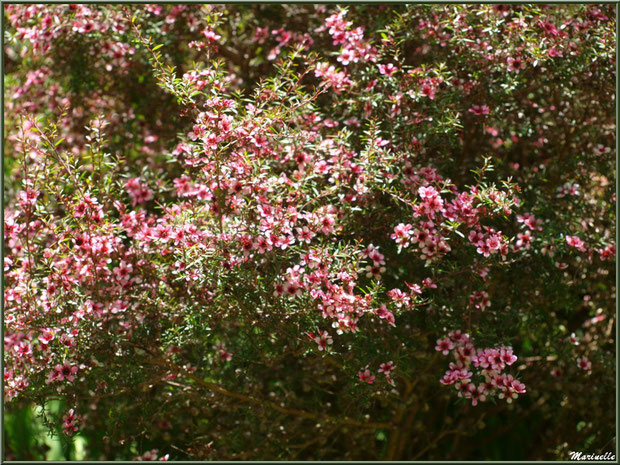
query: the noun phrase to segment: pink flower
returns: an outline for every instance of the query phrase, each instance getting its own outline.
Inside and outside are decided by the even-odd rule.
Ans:
[[[385,305],[381,306],[375,310],[375,314],[381,318],[381,319],[385,319],[389,325],[394,326],[395,326],[395,318],[393,314],[389,311]]]
[[[552,23],[548,22],[539,22],[540,25],[544,31],[546,33],[553,36],[557,36],[558,35],[558,31],[555,26]]]
[[[359,371],[358,376],[360,380],[360,381],[364,382],[368,384],[373,384],[375,377],[375,376],[370,374],[372,373],[367,368]]]
[[[500,242],[498,238],[495,236],[491,236],[486,240],[486,244],[488,248],[492,251],[494,251],[498,250],[500,246]]]
[[[315,69],[315,75],[322,78],[324,83],[332,87],[337,94],[347,86],[353,83],[352,82],[344,71],[336,71],[335,67],[326,62],[318,64]]]
[[[386,378],[386,380],[390,385],[395,386],[395,384],[391,376],[391,373],[396,367],[393,362],[394,361],[388,361],[390,362],[382,363],[379,368],[378,372],[384,374]]]
[[[67,414],[63,416],[63,431],[66,435],[71,436],[78,431],[78,425],[82,422],[82,417],[76,414],[74,409],[69,409]]]
[[[611,152],[611,148],[609,147],[607,147],[601,144],[598,144],[595,149],[595,153],[598,155],[603,155],[608,153]]]
[[[399,248],[408,246],[412,232],[413,225],[409,224],[405,224],[401,223],[395,227],[393,233],[390,237],[398,244]]]
[[[321,231],[325,234],[328,235],[334,232],[334,228],[335,220],[332,216],[329,215],[320,220]]]
[[[49,328],[44,328],[46,329],[42,329],[42,333],[38,338],[38,339],[41,343],[42,344],[47,345],[54,339],[55,335],[53,330]]]
[[[456,343],[467,343],[469,340],[469,335],[465,333],[464,334],[461,330],[457,330],[449,333],[448,337],[453,341]]]
[[[74,375],[78,373],[78,366],[72,366],[67,360],[61,365],[58,363],[48,375],[46,382],[48,384],[54,381],[62,381],[66,379],[70,382],[74,382]]]
[[[290,297],[298,297],[302,295],[303,295],[303,288],[300,284],[296,282],[289,281],[284,284],[283,289],[283,293],[284,293]],[[279,289],[276,285],[276,290],[280,290]]]
[[[153,198],[153,191],[144,183],[139,177],[129,179],[125,185],[126,190],[133,201],[132,203],[134,207],[140,204],[147,202]]]
[[[19,196],[19,205],[23,207],[32,206],[36,203],[36,201],[39,196],[39,192],[32,189],[33,188],[28,188],[25,190],[20,192],[18,198]]]
[[[418,193],[422,199],[430,199],[435,198],[439,196],[438,192],[433,188],[433,187],[430,186],[426,187],[421,187],[418,189]]]
[[[583,357],[577,359],[577,363],[578,367],[585,371],[590,371],[592,367],[592,365],[590,361],[589,361],[587,357],[583,356]]]
[[[82,202],[81,201],[74,209],[74,216],[77,218],[83,217],[87,211],[88,207],[86,203]]]
[[[406,294],[399,289],[395,288],[387,292],[388,297],[394,302],[396,306],[400,308],[403,306],[409,306],[411,302],[410,296]]]
[[[487,292],[483,291],[475,291],[470,296],[469,303],[474,306],[474,308],[484,311],[488,307],[490,306],[490,302],[489,297]]]
[[[221,37],[221,35],[217,34],[209,27],[208,28],[202,31],[203,36],[209,41],[215,42],[219,40]]]
[[[486,391],[482,386],[476,387],[472,384],[469,386],[471,386],[468,391],[469,395],[465,397],[467,397],[471,398],[472,404],[474,406],[478,405],[478,401],[482,402],[486,400]]]
[[[297,237],[300,243],[301,242],[310,243],[312,239],[316,234],[313,232],[307,227],[302,227],[304,228],[298,228],[296,229],[298,234]]]
[[[568,236],[568,234],[565,238],[567,244],[571,247],[575,248],[581,252],[585,252],[586,251],[585,246],[585,244],[583,240],[577,236]]]
[[[382,64],[379,64],[378,67],[380,74],[385,75],[389,77],[393,75],[398,69],[396,66],[391,63],[390,63],[386,65]]]
[[[612,257],[614,257],[616,253],[616,249],[614,245],[610,244],[605,247],[605,248],[601,249],[597,249],[600,256],[601,261],[604,261],[611,258]]]
[[[329,347],[328,346],[333,344],[333,340],[327,331],[321,331],[318,335],[313,338],[314,340],[318,345],[318,350],[321,351],[325,350]]]
[[[422,82],[421,86],[420,87],[420,92],[431,100],[434,100],[436,90],[436,86],[434,85],[429,81],[425,82]]]
[[[484,235],[481,231],[471,230],[468,237],[471,243],[477,246],[484,244]]]
[[[437,339],[437,344],[435,348],[436,351],[440,351],[444,355],[448,355],[450,351],[454,348],[454,343],[449,339],[451,338],[446,338],[442,339]]]
[[[368,258],[372,260],[374,264],[379,265],[385,265],[385,259],[384,255],[379,252],[378,247],[373,246],[375,245],[370,244],[363,252]]]
[[[450,363],[450,369],[445,373],[444,377],[440,381],[441,384],[447,385],[451,385],[457,382],[463,385],[468,384],[473,373],[469,371],[463,366],[452,363]]]
[[[526,230],[525,233],[518,233],[517,236],[517,240],[515,244],[515,249],[529,249],[531,245],[532,238],[531,234],[529,230]]]
[[[512,72],[519,73],[520,70],[525,69],[525,63],[521,58],[517,58],[509,57],[507,59],[508,66],[507,71]]]
[[[379,279],[381,278],[381,274],[385,272],[387,267],[378,265],[374,262],[373,265],[369,265],[365,267],[366,273],[366,277],[370,278]]]
[[[532,213],[526,213],[522,215],[517,215],[517,221],[524,224],[526,226],[531,230],[537,230],[542,231],[541,223],[542,225],[542,220],[536,218]]]
[[[513,349],[510,347],[502,347],[499,352],[502,362],[506,364],[508,366],[512,365],[517,359],[517,358],[513,353]]]
[[[470,343],[465,343],[464,345],[458,346],[456,350],[457,360],[461,363],[467,365],[471,364],[472,358],[475,354],[475,347]]]
[[[113,272],[115,276],[119,281],[123,282],[127,282],[133,269],[133,267],[131,264],[127,263],[122,259],[118,267],[113,268]]]
[[[498,398],[502,399],[506,399],[507,403],[512,403],[512,401],[518,397],[518,394],[522,394],[526,392],[525,385],[519,381],[515,379],[510,375],[505,374],[499,376],[494,379],[494,385],[501,391],[498,395]]]
[[[488,115],[490,112],[489,106],[485,105],[480,106],[478,105],[473,105],[468,111],[473,114],[481,116],[484,115]]]
[[[406,282],[405,281],[405,285],[408,287],[412,294],[422,294],[422,288],[417,284],[410,284]]]

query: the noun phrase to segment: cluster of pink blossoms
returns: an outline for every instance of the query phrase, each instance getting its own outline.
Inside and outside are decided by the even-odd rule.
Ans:
[[[132,204],[134,207],[139,204],[145,203],[153,198],[153,193],[151,189],[138,177],[127,180],[125,187],[128,193],[132,200]]]
[[[508,242],[498,230],[480,224],[481,219],[490,214],[485,207],[475,205],[476,196],[482,193],[474,186],[470,192],[458,192],[454,186],[450,186],[449,190],[455,197],[450,201],[444,200],[435,185],[449,184],[449,180],[444,180],[431,168],[423,168],[415,172],[409,163],[406,163],[404,173],[406,177],[403,183],[413,189],[418,186],[417,193],[421,201],[413,207],[413,218],[421,218],[417,225],[401,223],[395,227],[391,237],[398,245],[399,250],[415,245],[419,248],[421,258],[429,262],[443,256],[452,250],[448,242],[450,229],[446,227],[445,221],[460,223],[469,228],[469,240],[476,248],[477,252],[485,257],[498,253],[504,260],[509,250]],[[518,199],[512,197],[510,193],[491,189],[483,194],[490,201],[502,206],[504,214],[510,214],[510,206],[517,203]]]
[[[499,253],[504,260],[508,252],[508,244],[502,235],[501,231],[497,231],[493,228],[483,226],[482,228],[471,231],[468,237],[471,243],[476,247],[476,251],[485,257],[489,257],[490,255]]]
[[[443,81],[443,79],[439,77],[428,77],[425,71],[421,68],[418,68],[411,70],[407,73],[417,79],[417,95],[433,100],[435,99],[438,90],[440,85]]]
[[[328,347],[333,344],[333,340],[327,331],[321,330],[323,331],[319,331],[317,335],[311,332],[308,333],[308,337],[312,340],[317,343],[318,349],[319,351],[328,350]]]
[[[339,93],[352,83],[345,71],[338,71],[333,64],[332,66],[327,62],[322,62],[316,65],[314,73],[316,77],[322,78],[322,81],[333,89],[335,93]]]
[[[13,370],[5,369],[4,374],[4,392],[6,401],[9,402],[13,399],[19,395],[19,393],[25,389],[29,386],[29,382],[27,378],[23,375],[19,374],[15,374]]]
[[[517,215],[517,222],[521,224],[523,228],[527,228],[523,232],[517,234],[517,239],[513,247],[513,251],[526,250],[530,249],[534,238],[533,231],[542,231],[542,221],[530,213],[525,213],[522,215]]]
[[[534,232],[534,230],[542,231],[542,220],[537,218],[531,213],[525,213],[522,215],[517,215],[517,219],[518,223],[521,223]]]
[[[612,259],[616,254],[616,248],[613,244],[609,244],[602,248],[598,249],[600,256],[601,261],[606,261],[604,260]]]
[[[319,285],[313,285],[309,295],[318,302],[318,308],[324,318],[333,320],[332,327],[336,329],[336,334],[342,334],[346,332],[354,333],[358,331],[358,321],[361,316],[370,310],[371,296],[363,296],[354,294],[353,290],[356,284],[354,280],[354,276],[346,272],[342,272],[337,274],[344,281],[341,285],[328,280],[324,281],[324,289]]]
[[[475,291],[470,295],[469,300],[469,304],[475,308],[483,311],[490,306],[489,294],[485,291]]]
[[[470,336],[459,331],[451,331],[446,338],[437,340],[436,350],[447,356],[452,352],[457,362],[450,363],[450,367],[440,382],[445,385],[454,385],[458,392],[459,397],[463,397],[471,400],[474,407],[480,401],[485,401],[488,397],[495,396],[510,403],[520,395],[526,392],[525,385],[510,375],[502,372],[508,366],[512,365],[517,359],[510,347],[476,349],[471,341]],[[476,375],[480,380],[477,385],[471,380],[474,375],[472,365],[476,370]]]
[[[363,27],[351,28],[352,22],[346,21],[344,17],[348,11],[342,9],[327,18],[324,25],[318,28],[316,32],[323,32],[326,28],[333,40],[333,45],[343,45],[336,60],[344,66],[362,61],[368,61],[375,62],[377,55],[377,49],[364,40],[364,32]],[[316,65],[315,70],[315,76],[320,78],[338,94],[353,83],[349,76],[345,70],[339,71],[332,65],[327,62],[321,62]]]
[[[490,112],[489,106],[485,105],[474,105],[467,111],[475,115],[480,116],[488,115]]]
[[[268,60],[275,60],[280,54],[285,47],[292,47],[296,45],[302,45],[307,47],[312,45],[314,41],[309,33],[300,33],[288,31],[283,28],[279,28],[271,31],[271,35],[275,37],[277,44],[277,46],[272,49],[267,56]],[[263,37],[266,31],[260,27],[256,29],[259,37]]]
[[[396,367],[393,361],[388,361],[390,362],[381,363],[378,370],[378,373],[381,373],[385,376],[386,382],[392,386],[396,386],[391,375],[392,372]],[[361,382],[368,384],[373,384],[376,378],[371,372],[367,365],[358,372],[358,377]]]
[[[358,321],[361,316],[371,311],[372,295],[356,295],[353,291],[357,283],[358,276],[355,270],[338,268],[330,269],[333,259],[324,249],[312,248],[306,254],[302,254],[302,263],[287,268],[284,278],[284,282],[275,284],[274,295],[292,299],[307,295],[316,301],[323,318],[332,320],[332,327],[336,329],[337,334],[348,332],[354,333],[358,331]],[[332,339],[324,331],[317,335],[307,334],[319,344],[320,350],[324,350]],[[365,251],[381,263],[383,256],[377,249],[371,246]],[[375,311],[382,319],[389,313],[389,321],[392,325],[395,317],[389,312],[379,314]]]
[[[567,195],[578,196],[580,195],[580,186],[576,183],[566,182],[561,186],[557,188],[557,197],[560,198],[567,196]]]
[[[371,244],[368,248],[364,249],[363,253],[367,258],[371,260],[372,264],[365,267],[366,273],[367,278],[381,279],[381,274],[386,271],[385,263],[385,258],[383,254],[379,252],[378,248]]]
[[[110,72],[115,66],[122,70],[129,66],[131,57],[135,52],[135,47],[115,39],[125,32],[127,28],[120,15],[104,15],[102,11],[89,5],[71,4],[56,8],[47,8],[42,5],[31,5],[22,11],[17,7],[8,7],[7,12],[9,20],[17,30],[19,39],[27,39],[32,46],[33,52],[40,55],[45,55],[52,47],[54,42],[72,33],[76,33],[80,35],[89,35],[96,33],[107,34],[111,40],[103,40],[98,43],[99,51],[98,56],[107,62],[105,69]],[[40,24],[35,20],[41,16]]]
[[[83,419],[80,415],[76,414],[74,408],[68,410],[67,414],[63,416],[62,421],[63,419],[63,431],[67,436],[71,436],[78,431],[80,425],[83,421]]]
[[[78,366],[72,364],[68,361],[65,361],[62,365],[58,364],[50,371],[46,380],[46,383],[49,384],[56,381],[64,381],[65,379],[69,382],[73,382],[79,370]]]
[[[419,192],[423,202],[415,207],[414,213],[414,217],[418,217],[422,215],[427,215],[428,221],[420,221],[417,228],[410,224],[400,224],[395,227],[391,238],[398,244],[399,249],[408,247],[413,245],[418,247],[420,251],[420,257],[428,262],[434,258],[444,255],[449,252],[451,248],[447,241],[447,237],[442,234],[440,227],[434,221],[436,212],[443,212],[443,201],[435,189],[431,187],[422,187]]]
[[[209,96],[197,116],[172,154],[188,173],[180,175],[176,165],[169,178],[133,177],[124,184],[133,210],[119,201],[112,203],[120,215],[120,222],[103,195],[74,194],[56,217],[35,216],[49,207],[50,192],[27,184],[16,196],[18,211],[7,210],[4,230],[10,257],[5,258],[6,276],[10,283],[5,294],[7,335],[4,342],[11,361],[4,375],[9,401],[28,386],[27,376],[46,378],[50,392],[58,388],[78,389],[85,366],[76,361],[104,327],[120,339],[130,338],[148,314],[163,321],[170,312],[166,302],[152,301],[161,284],[194,302],[205,296],[205,302],[221,289],[210,288],[211,276],[254,263],[276,263],[275,272],[262,282],[274,282],[278,302],[288,311],[310,311],[329,321],[337,334],[358,332],[359,318],[371,318],[383,325],[396,326],[396,311],[412,309],[424,290],[438,287],[429,279],[387,291],[388,303],[375,302],[375,296],[359,294],[357,272],[374,280],[385,276],[386,257],[372,244],[362,252],[341,254],[354,263],[363,254],[366,267],[342,262],[332,245],[340,241],[334,234],[346,228],[347,205],[366,207],[375,198],[371,179],[402,175],[403,197],[417,196],[410,215],[415,219],[395,227],[392,236],[400,249],[415,246],[427,262],[447,255],[461,240],[449,235],[461,229],[482,257],[506,257],[509,242],[497,231],[480,223],[493,215],[493,204],[507,203],[503,192],[474,188],[460,193],[450,180],[441,178],[433,168],[414,166],[413,156],[398,175],[371,167],[368,159],[346,143],[338,143],[338,126],[359,127],[382,112],[366,100],[358,115],[333,113],[326,119],[320,111],[289,107],[265,87],[254,104],[229,99],[236,78],[211,69],[187,71],[182,83]],[[351,87],[357,96],[359,63],[367,60],[361,79],[370,78],[364,93],[375,98],[385,91],[388,115],[416,125],[433,120],[429,115],[409,111],[408,98],[425,98],[443,106],[442,90],[453,83],[419,68],[409,71],[400,58],[381,51],[381,63],[377,63],[377,50],[364,40],[364,29],[352,26],[342,10],[328,17],[323,28],[342,49],[335,55],[344,70],[329,61],[320,62],[313,71],[338,94]],[[516,359],[509,348],[475,350],[468,339],[453,334],[437,344],[443,354],[458,353],[445,384],[455,384],[474,404],[495,393],[509,401],[525,390],[520,383],[501,371]],[[38,55],[69,30],[96,39],[109,28],[124,36],[128,24],[114,14],[104,14],[86,5],[70,5],[56,11],[35,6],[6,8],[10,21],[20,25],[40,19],[41,27],[18,27],[18,36],[30,41]],[[40,105],[54,108],[72,103],[51,85],[42,105],[36,93],[54,79],[54,69],[44,67],[30,72],[14,92],[14,99],[30,99],[17,107],[36,113]],[[113,40],[95,41],[93,57],[111,58],[105,69],[126,68],[135,60],[133,46]],[[312,38],[286,30],[256,27],[257,43],[271,38],[279,44],[268,56],[269,61],[296,42],[310,45]],[[188,6],[177,5],[159,19],[168,30],[180,18],[212,45],[223,38],[213,28],[196,24],[196,14],[180,15]],[[383,130],[383,138],[374,137],[371,142],[382,165],[382,152],[406,160],[408,151],[398,135]],[[527,213],[516,218],[522,226],[513,250],[529,250],[542,221]],[[500,128],[488,106],[462,100],[474,120]],[[178,198],[155,213],[142,207],[155,196],[147,181],[165,205],[165,186],[171,180]],[[419,27],[442,41],[450,39],[439,18],[420,21]],[[511,56],[501,55],[501,65],[518,73],[528,62],[521,50]],[[328,351],[335,341],[327,330],[306,333],[321,351]],[[483,312],[491,304],[487,291],[471,292],[469,305]],[[294,114],[290,122],[272,120],[272,104]],[[213,347],[216,359],[227,363],[233,355],[220,342]],[[428,139],[421,128],[412,145],[423,156]],[[614,259],[615,245],[599,243],[601,260]],[[476,81],[460,79],[456,87],[466,94],[477,87]],[[82,150],[71,132],[63,143],[78,156]],[[150,157],[156,136],[148,135],[139,151]],[[569,246],[584,252],[585,242],[576,236],[565,236]],[[376,378],[367,366],[358,373],[361,381],[371,385]],[[561,195],[579,195],[579,185],[569,183],[560,189]],[[378,368],[392,386],[393,361]],[[38,312],[51,317],[30,331],[30,321]],[[67,430],[74,432],[78,417],[72,410],[65,420]],[[29,159],[43,159],[47,149],[42,146],[28,154]],[[550,39],[559,34],[547,22],[540,25]],[[218,257],[214,272],[208,259],[196,266],[197,258]],[[145,6],[145,11],[160,17],[162,6]],[[476,49],[494,48],[482,40],[470,43]],[[477,370],[485,379],[477,387],[471,380]],[[602,156],[612,149],[602,145],[591,148]],[[488,284],[489,268],[480,267],[478,273]],[[588,371],[592,364],[583,356],[578,365]],[[156,450],[142,455],[144,461],[156,458]],[[30,252],[38,247],[45,251],[32,260]],[[484,129],[498,138],[501,130],[488,127]],[[220,46],[235,44],[226,34]],[[562,56],[562,52],[550,48],[548,56]],[[515,144],[519,140],[515,134],[504,135]],[[89,111],[71,118],[79,122]],[[173,302],[174,312],[186,305]],[[577,231],[591,244],[596,240]],[[402,220],[391,216],[391,226]],[[543,253],[554,255],[550,245]]]
[[[351,63],[357,63],[360,61],[376,61],[377,51],[375,47],[368,44],[364,39],[364,31],[362,27],[352,28],[353,23],[344,19],[347,11],[342,9],[326,18],[324,27],[319,28],[318,33],[326,27],[333,40],[333,45],[343,45],[337,60],[345,66]]]
[[[586,252],[586,248],[585,243],[580,237],[567,235],[565,238],[567,245],[571,247],[576,249],[581,252]]]

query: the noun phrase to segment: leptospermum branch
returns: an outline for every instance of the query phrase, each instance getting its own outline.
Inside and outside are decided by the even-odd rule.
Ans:
[[[156,364],[165,366],[197,383],[197,384],[223,396],[254,404],[268,407],[285,414],[302,418],[318,420],[372,429],[386,429],[390,430],[394,428],[394,424],[381,422],[363,422],[348,418],[339,418],[321,414],[285,407],[269,400],[261,399],[248,395],[230,391],[219,385],[202,379],[171,361],[162,357],[157,357],[153,360]]]

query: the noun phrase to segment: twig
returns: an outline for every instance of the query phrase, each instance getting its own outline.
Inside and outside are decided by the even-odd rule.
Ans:
[[[261,399],[248,395],[230,391],[219,385],[211,382],[206,381],[195,375],[171,361],[158,356],[155,360],[158,364],[163,365],[185,376],[200,385],[214,392],[227,397],[254,404],[268,407],[285,414],[302,418],[326,421],[330,422],[355,426],[362,428],[379,429],[391,429],[395,426],[389,423],[375,422],[363,422],[348,418],[339,418],[333,417],[323,414],[319,414],[282,406],[274,402],[265,399]]]

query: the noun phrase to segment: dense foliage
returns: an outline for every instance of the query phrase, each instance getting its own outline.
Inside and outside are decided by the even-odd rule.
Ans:
[[[63,442],[64,457],[96,459],[184,460],[567,459],[570,451],[603,452],[615,450],[615,12],[614,5],[399,5],[155,5],[5,5],[4,377],[7,458],[27,460],[49,457],[44,433],[24,424],[35,419]]]

